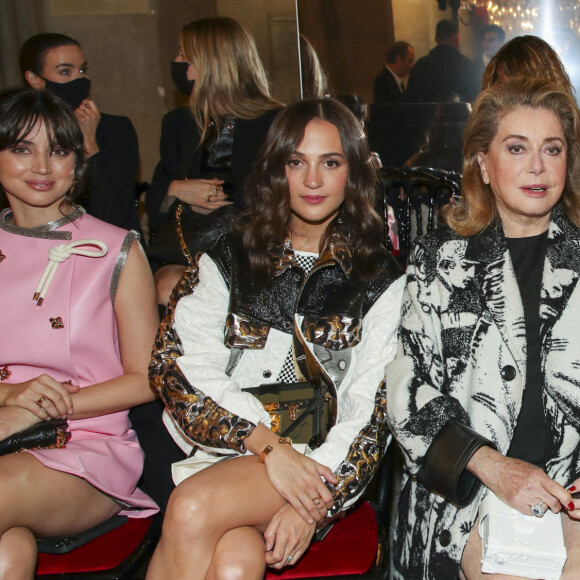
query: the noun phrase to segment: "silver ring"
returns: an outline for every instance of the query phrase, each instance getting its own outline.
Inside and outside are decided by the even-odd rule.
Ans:
[[[287,562],[290,563],[293,561],[294,557],[291,555],[290,554],[287,558]]]
[[[535,517],[542,518],[546,512],[547,510],[547,505],[545,508],[545,504],[543,500],[541,500],[536,504],[535,504],[529,507],[532,513]]]

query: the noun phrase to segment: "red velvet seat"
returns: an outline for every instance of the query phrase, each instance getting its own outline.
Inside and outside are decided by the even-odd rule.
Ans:
[[[37,578],[44,580],[91,578],[98,578],[104,580],[129,579],[133,578],[133,573],[153,551],[156,541],[153,535],[149,533],[153,517],[140,519],[131,518],[123,525],[65,554],[39,554],[37,569]]]
[[[377,553],[378,541],[377,523],[373,509],[369,502],[364,502],[346,517],[335,524],[323,541],[319,542],[313,542],[306,553],[295,566],[288,567],[280,572],[268,569],[265,580],[283,579],[283,580],[342,576],[366,573],[373,564]]]
[[[152,518],[140,519],[131,519],[125,524],[66,554],[39,554],[37,572],[38,580],[57,580],[91,578],[106,580],[131,579],[135,571],[153,552],[156,540],[153,534],[149,534]],[[364,503],[335,524],[323,541],[313,543],[300,561],[295,565],[280,572],[269,569],[265,580],[332,577],[362,574],[371,569],[377,553],[378,539],[377,524],[374,512],[369,502]]]

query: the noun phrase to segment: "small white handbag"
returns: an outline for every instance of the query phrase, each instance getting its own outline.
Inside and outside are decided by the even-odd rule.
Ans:
[[[482,573],[499,573],[533,579],[559,580],[567,556],[562,531],[561,515],[548,510],[543,517],[528,516],[521,513],[499,500],[492,492],[488,492],[479,509],[479,533],[482,539]]]

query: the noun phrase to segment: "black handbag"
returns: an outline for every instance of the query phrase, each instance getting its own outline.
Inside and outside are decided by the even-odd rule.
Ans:
[[[63,419],[55,419],[47,421],[43,421],[32,426],[22,431],[15,433],[0,441],[0,456],[24,450],[43,449],[64,448],[67,442],[70,438],[70,433],[68,430],[68,422]]]
[[[320,383],[312,382],[297,382],[295,383],[277,383],[265,384],[245,390],[258,398],[271,417],[271,430],[283,437],[290,437],[294,443],[305,443],[312,449],[319,447],[325,440],[329,430],[334,424],[336,416],[336,400],[321,388]]]

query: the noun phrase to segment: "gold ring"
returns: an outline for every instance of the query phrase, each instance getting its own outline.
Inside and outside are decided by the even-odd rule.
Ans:
[[[43,402],[47,400],[47,397],[43,394],[35,403],[38,407],[44,410],[42,406]]]
[[[316,504],[314,505],[319,505],[321,503],[321,499],[320,496],[316,496],[318,497],[312,498],[312,501]]]
[[[219,192],[219,187],[215,186],[217,187],[214,187],[213,192],[214,196],[217,192],[218,190]]]

